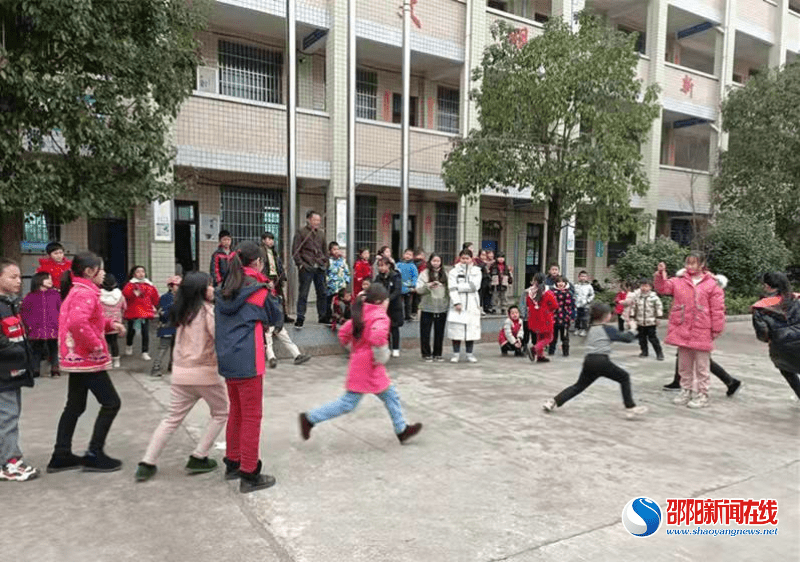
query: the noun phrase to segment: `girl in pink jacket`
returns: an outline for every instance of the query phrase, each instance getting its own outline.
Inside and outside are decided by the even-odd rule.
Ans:
[[[409,425],[405,421],[397,392],[389,379],[384,363],[389,359],[388,341],[390,328],[390,321],[386,312],[389,304],[388,292],[381,284],[375,283],[357,297],[352,307],[352,319],[347,321],[341,328],[338,335],[342,345],[352,344],[345,394],[338,399],[323,405],[307,413],[298,414],[302,439],[307,440],[314,425],[352,411],[357,406],[364,394],[376,394],[383,402],[392,420],[395,432],[401,444],[417,434],[422,428],[421,422]]]
[[[47,468],[48,473],[80,468],[86,471],[108,472],[121,469],[122,462],[108,456],[104,452],[106,437],[121,405],[120,399],[107,372],[112,363],[104,335],[107,330],[114,330],[124,335],[125,327],[120,323],[105,318],[103,306],[100,301],[100,288],[105,276],[102,259],[91,252],[80,252],[73,259],[69,275],[65,274],[61,283],[62,303],[59,319],[59,361],[61,366],[69,375],[67,401],[58,425],[56,442],[53,454]],[[87,397],[90,391],[101,405],[87,451],[83,457],[72,454],[73,435],[79,418],[85,410]]]
[[[668,322],[668,332],[664,343],[678,347],[678,370],[680,375],[681,393],[673,402],[693,408],[702,408],[708,406],[709,365],[713,342],[723,331],[725,326],[725,311],[724,292],[712,274],[705,270],[705,256],[699,252],[691,252],[685,261],[685,269],[680,271],[672,278],[667,278],[666,265],[662,262],[658,264],[658,269],[654,276],[654,288],[658,293],[674,296]]]

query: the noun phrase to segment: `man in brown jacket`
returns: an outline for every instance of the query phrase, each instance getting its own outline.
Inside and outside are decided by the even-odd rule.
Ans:
[[[328,264],[327,245],[324,232],[321,228],[321,215],[315,211],[309,210],[306,215],[307,224],[295,234],[292,245],[292,256],[299,272],[299,288],[297,306],[297,318],[294,325],[296,329],[302,329],[304,322],[308,295],[311,283],[314,283],[316,298],[316,304],[319,324],[330,324],[330,311],[326,311],[326,292],[325,281]]]

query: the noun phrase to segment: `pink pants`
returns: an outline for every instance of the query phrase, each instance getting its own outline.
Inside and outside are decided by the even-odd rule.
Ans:
[[[240,471],[245,472],[254,472],[258,466],[262,408],[263,376],[256,376],[251,378],[241,379],[226,379],[230,404],[229,416],[226,434],[227,447],[226,456],[229,460],[240,462]]]
[[[171,402],[168,417],[164,419],[153,434],[143,459],[145,463],[155,465],[158,457],[172,434],[180,425],[194,405],[201,399],[207,403],[210,409],[211,416],[203,436],[198,443],[192,455],[198,458],[207,457],[209,449],[225,425],[228,415],[228,401],[227,392],[224,380],[220,378],[219,383],[212,385],[185,385],[175,384],[171,385]]]
[[[543,333],[539,332],[534,332],[536,335],[536,343],[534,347],[535,353],[538,357],[544,356],[544,349],[552,342],[553,338],[553,332],[547,332]]]
[[[694,391],[701,394],[707,395],[708,391],[710,375],[710,351],[701,351],[679,346],[678,351],[678,370],[680,377],[680,382],[681,388]]]

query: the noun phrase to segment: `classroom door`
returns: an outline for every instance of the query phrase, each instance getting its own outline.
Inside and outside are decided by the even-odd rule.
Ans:
[[[409,216],[408,229],[407,237],[404,243],[401,240],[400,232],[401,228],[401,215],[393,215],[392,242],[392,254],[396,262],[402,261],[402,253],[407,248],[414,248],[416,228],[415,216]]]
[[[89,219],[88,224],[88,242],[89,250],[101,257],[104,261],[104,268],[107,273],[113,274],[119,286],[123,285],[127,280],[128,267],[127,248],[127,220],[119,218],[105,218],[103,219]]]
[[[188,272],[198,270],[198,206],[197,202],[175,200],[175,261],[180,267],[184,275]]]

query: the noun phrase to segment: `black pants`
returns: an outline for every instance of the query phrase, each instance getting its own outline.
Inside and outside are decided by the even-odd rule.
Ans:
[[[537,335],[530,330],[527,323],[527,320],[523,320],[523,333],[522,346],[524,347],[528,345],[532,346],[536,344],[537,339]]]
[[[619,315],[618,316],[618,328],[620,332],[625,331],[625,321],[621,314]]]
[[[95,452],[102,451],[110,428],[121,406],[121,401],[106,370],[94,373],[69,373],[67,401],[58,425],[55,449],[56,454],[64,454],[72,452],[72,441],[76,425],[80,417],[86,409],[87,397],[90,391],[101,405],[94,427],[88,450]]]
[[[465,341],[465,349],[467,354],[473,353],[474,345],[474,340]],[[461,344],[461,340],[453,340],[452,342],[453,352],[456,354],[460,353]]]
[[[412,306],[414,294],[412,293],[406,293],[402,295],[403,302],[404,316],[404,320],[410,320],[412,313]]]
[[[733,377],[720,365],[711,358],[709,368],[711,373],[719,379],[727,387],[728,387],[738,380]],[[678,360],[676,355],[675,371],[673,382],[674,386],[680,384],[680,377],[678,369]]]
[[[557,346],[557,342],[560,336],[562,343],[562,350],[565,357],[569,352],[569,324],[555,324],[554,326],[553,339],[549,345],[549,353],[550,355],[554,354]]]
[[[657,328],[654,324],[653,326],[638,326],[637,331],[640,348],[643,355],[648,355],[648,341],[649,341],[658,357],[662,357],[663,353],[660,342],[657,336],[656,329]]]
[[[392,350],[400,350],[400,330],[398,326],[392,326],[390,331],[391,347]]]
[[[51,365],[51,373],[59,373],[58,352],[58,339],[47,339],[45,340],[30,340],[31,348],[33,352],[34,370],[37,374],[40,372],[40,365],[41,361],[47,358]]]
[[[506,354],[512,352],[517,356],[522,356],[523,354],[522,348],[519,348],[507,342],[501,346],[501,353]]]
[[[110,353],[113,358],[118,358],[120,355],[119,350],[118,337],[118,333],[110,333],[105,335],[105,337]]]
[[[299,284],[297,306],[297,320],[304,321],[306,313],[308,295],[312,281],[315,288],[318,321],[326,320],[330,316],[326,311],[327,299],[325,281],[326,274],[324,270],[319,268],[308,269],[304,267],[299,269]]]
[[[149,319],[141,319],[142,327],[142,347],[141,349],[142,353],[147,353],[149,349],[149,338],[150,334],[149,329]],[[135,320],[127,320],[127,325],[126,346],[132,346],[135,334],[134,324]]]
[[[421,354],[423,358],[434,357],[441,357],[443,352],[443,344],[447,313],[435,313],[422,311],[420,321]],[[433,327],[434,335],[433,351],[431,351],[430,337],[431,329]]]
[[[621,385],[622,398],[626,408],[631,408],[636,405],[633,400],[629,373],[612,363],[607,355],[597,354],[588,354],[585,358],[582,369],[577,382],[561,391],[555,398],[555,402],[559,407],[582,392],[600,377],[603,376],[617,382]]]
[[[798,398],[800,398],[800,375],[797,373],[793,373],[788,371],[780,370],[781,374],[786,380],[789,385],[794,391]]]
[[[413,316],[414,315],[416,315],[419,309],[419,305],[421,300],[420,294],[419,296],[416,292],[411,295],[413,295],[412,300],[412,307],[411,307]]]

